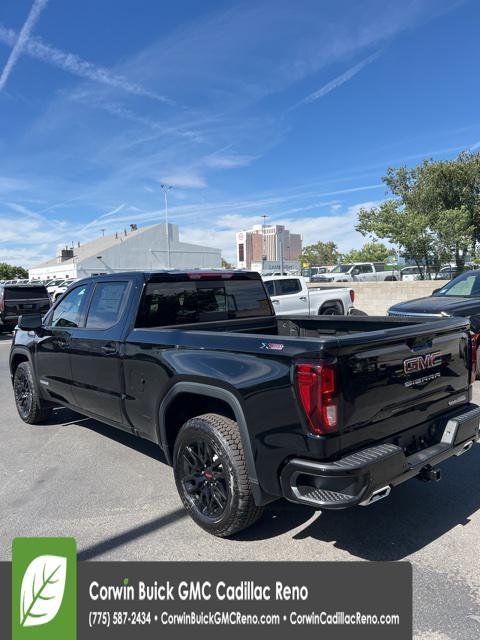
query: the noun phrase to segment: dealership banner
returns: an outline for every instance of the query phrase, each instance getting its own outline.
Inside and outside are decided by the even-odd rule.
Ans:
[[[223,630],[231,638],[266,638],[276,632],[301,634],[302,638],[408,640],[412,639],[412,567],[408,562],[170,562],[77,561],[75,540],[71,538],[20,538],[13,541],[11,562],[0,562],[0,638],[40,640],[84,640],[102,638],[122,639],[187,638],[194,632],[196,640],[211,639],[213,631]]]

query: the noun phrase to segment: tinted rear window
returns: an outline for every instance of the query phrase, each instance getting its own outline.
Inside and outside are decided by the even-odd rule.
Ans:
[[[106,283],[101,283],[97,284],[90,307],[86,324],[86,328],[103,329],[111,327],[117,323],[120,318],[121,311],[125,293],[128,283],[126,282],[110,282]]]
[[[260,280],[249,280],[214,281],[150,283],[146,286],[137,320],[136,327],[149,327],[214,321],[247,317],[267,316],[272,315],[270,304]]]
[[[27,287],[23,286],[21,287],[6,287],[4,295],[5,300],[24,300],[47,298],[49,297],[46,288],[43,286],[37,286]]]

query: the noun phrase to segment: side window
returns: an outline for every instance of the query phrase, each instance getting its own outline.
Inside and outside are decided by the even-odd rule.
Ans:
[[[282,279],[276,281],[277,291],[277,295],[286,295],[293,294],[297,293],[301,291],[300,281],[295,278],[293,279]]]
[[[83,285],[76,288],[69,292],[54,310],[51,319],[51,327],[72,328],[79,327],[85,308],[88,297],[89,285]]]
[[[373,268],[372,265],[366,264],[362,265],[361,266],[361,272],[364,273],[371,273],[373,272]]]
[[[123,302],[128,283],[126,282],[105,282],[96,285],[89,311],[86,324],[86,328],[93,329],[106,329],[111,327],[117,323],[120,317],[123,306]]]
[[[268,294],[270,296],[274,295],[274,282],[272,281],[268,281],[264,283]]]

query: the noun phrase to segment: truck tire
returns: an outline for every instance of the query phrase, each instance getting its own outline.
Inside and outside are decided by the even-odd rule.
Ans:
[[[385,281],[397,281],[397,277],[395,276],[387,276],[385,279]]]
[[[14,378],[14,394],[17,410],[20,417],[26,424],[37,424],[45,422],[51,414],[51,407],[40,398],[34,382],[32,369],[29,362],[22,362],[16,367]]]
[[[341,307],[340,303],[328,303],[320,309],[319,314],[320,315],[344,315],[344,311]]]
[[[183,503],[189,514],[197,524],[208,532],[219,537],[228,537],[250,526],[261,516],[263,509],[255,504],[247,472],[243,448],[237,423],[223,416],[215,414],[204,414],[187,421],[179,431],[174,447],[173,462],[176,485]]]

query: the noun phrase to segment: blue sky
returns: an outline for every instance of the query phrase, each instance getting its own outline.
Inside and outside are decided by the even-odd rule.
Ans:
[[[54,254],[56,246],[125,228],[129,223],[148,224],[163,220],[162,181],[174,185],[169,196],[170,219],[180,225],[182,239],[221,247],[226,259],[234,258],[234,231],[259,222],[261,214],[304,235],[304,242],[335,240],[343,251],[365,242],[353,229],[359,206],[383,200],[386,191],[380,180],[388,165],[413,164],[427,157],[448,158],[467,148],[480,149],[479,27],[480,5],[474,0],[365,0],[361,1],[285,0],[247,2],[116,0],[69,2],[54,0],[2,0],[0,10],[0,260],[30,265]]]

